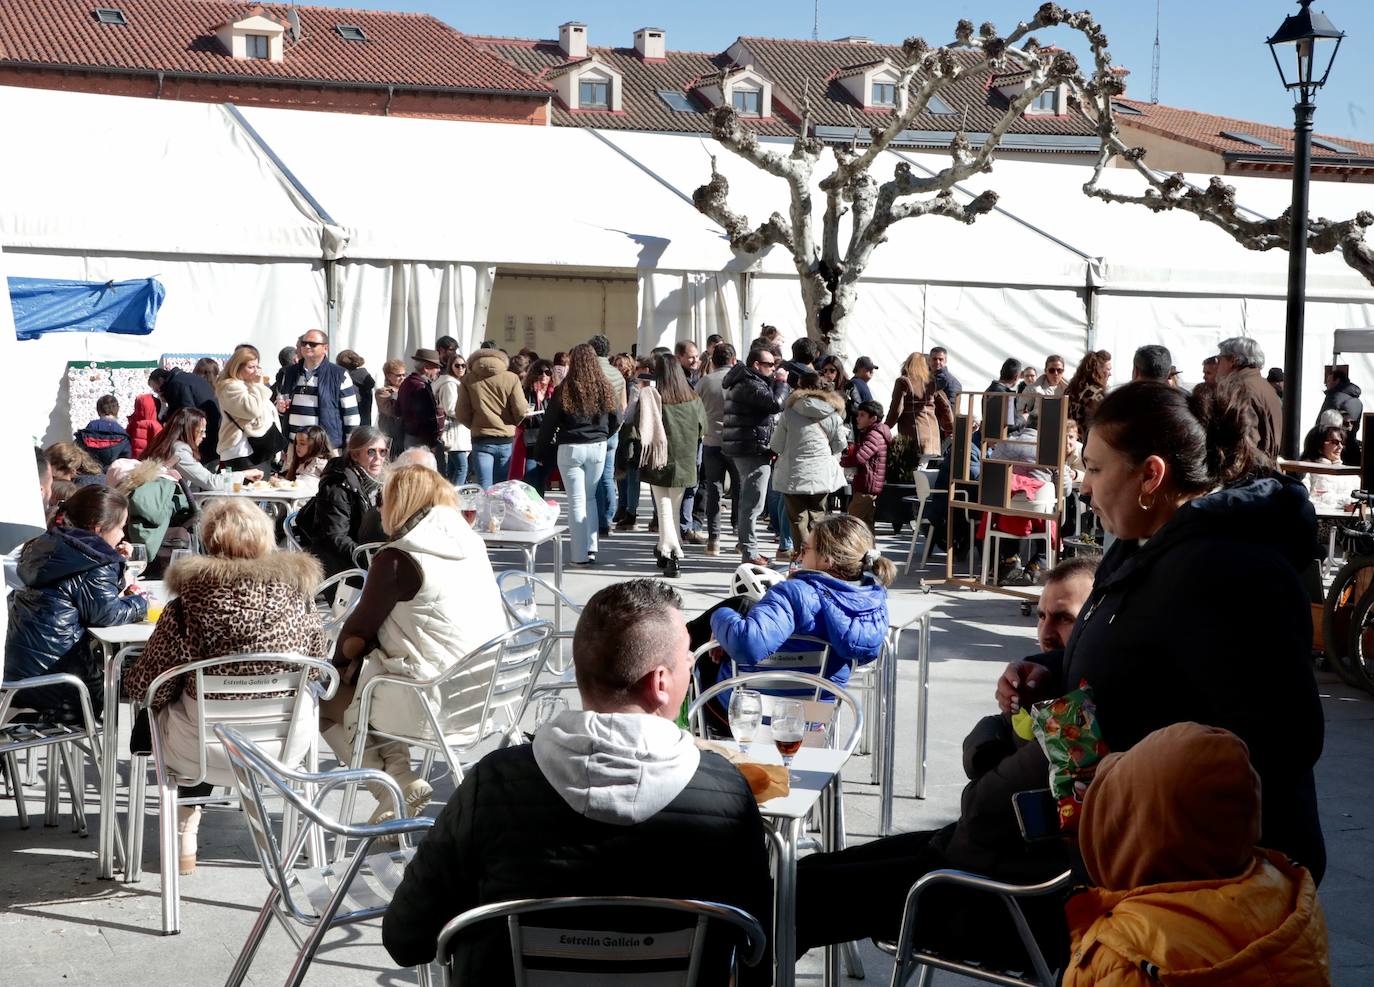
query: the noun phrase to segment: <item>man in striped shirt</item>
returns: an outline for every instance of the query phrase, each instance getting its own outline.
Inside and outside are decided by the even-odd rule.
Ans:
[[[312,328],[298,339],[298,350],[302,356],[300,361],[286,369],[277,406],[280,412],[287,415],[288,433],[293,435],[315,425],[322,427],[328,436],[333,449],[342,450],[348,434],[360,424],[357,393],[350,375],[340,366],[328,360],[328,335],[322,331]]]

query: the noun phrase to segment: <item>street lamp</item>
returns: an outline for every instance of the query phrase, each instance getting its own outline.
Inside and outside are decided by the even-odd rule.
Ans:
[[[1292,206],[1290,212],[1289,274],[1284,361],[1286,384],[1283,397],[1282,454],[1287,459],[1297,459],[1301,434],[1302,349],[1304,332],[1307,246],[1311,146],[1316,90],[1324,86],[1344,35],[1324,13],[1310,11],[1311,0],[1299,0],[1301,11],[1287,17],[1277,32],[1267,40],[1284,86],[1295,95],[1295,111]]]

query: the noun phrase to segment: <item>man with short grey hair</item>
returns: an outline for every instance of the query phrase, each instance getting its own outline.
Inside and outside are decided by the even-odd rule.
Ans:
[[[1133,356],[1132,381],[1145,380],[1167,382],[1172,370],[1172,356],[1168,348],[1158,344],[1148,344],[1138,348]]]
[[[1217,376],[1219,381],[1228,381],[1242,391],[1255,411],[1256,423],[1254,436],[1257,446],[1272,460],[1276,460],[1281,446],[1282,424],[1282,403],[1278,395],[1260,371],[1265,361],[1263,350],[1255,340],[1244,337],[1233,337],[1222,341],[1218,346]]]

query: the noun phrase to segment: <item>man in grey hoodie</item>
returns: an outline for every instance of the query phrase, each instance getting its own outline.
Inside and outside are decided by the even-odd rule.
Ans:
[[[451,918],[479,905],[515,899],[579,895],[657,896],[715,901],[743,908],[770,930],[772,892],[762,820],[748,784],[733,765],[717,754],[702,750],[674,723],[690,682],[692,663],[681,598],[661,580],[636,579],[610,586],[592,596],[580,616],[572,645],[581,709],[560,714],[540,728],[533,742],[489,753],[470,771],[415,854],[384,918],[383,943],[397,964],[411,966],[434,959],[438,933]],[[509,948],[499,927],[463,942],[454,955],[460,982],[502,986],[513,982]],[[772,978],[766,962],[747,972],[741,983],[768,983]]]

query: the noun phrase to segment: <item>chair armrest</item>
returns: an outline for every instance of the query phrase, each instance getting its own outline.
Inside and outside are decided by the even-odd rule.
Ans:
[[[0,684],[0,720],[3,720],[13,702],[15,693],[28,689],[65,685],[74,688],[77,692],[84,719],[87,732],[93,732],[96,722],[87,686],[79,677],[70,673],[51,673]]]

